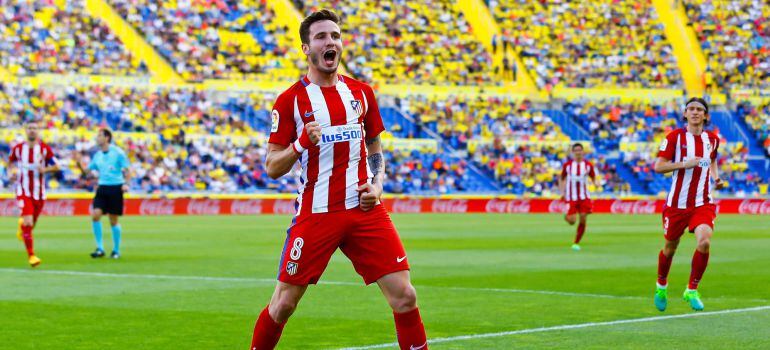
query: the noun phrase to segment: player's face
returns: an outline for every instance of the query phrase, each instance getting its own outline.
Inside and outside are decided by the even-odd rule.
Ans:
[[[107,138],[102,132],[98,132],[97,135],[96,142],[97,140],[97,145],[101,147],[107,143]]]
[[[688,124],[696,126],[704,124],[707,117],[706,110],[698,106],[693,106],[688,106],[685,111],[685,116],[687,119]]]
[[[308,56],[312,67],[323,73],[330,74],[336,72],[341,59],[342,49],[341,32],[339,26],[332,21],[328,20],[314,22],[309,29],[309,43],[302,45],[303,52]]]
[[[26,126],[26,133],[28,141],[33,142],[37,140],[39,132],[38,131],[38,125],[35,123],[28,123]]]
[[[582,160],[584,155],[584,151],[582,147],[574,147],[572,150],[573,155],[574,159],[578,160]]]

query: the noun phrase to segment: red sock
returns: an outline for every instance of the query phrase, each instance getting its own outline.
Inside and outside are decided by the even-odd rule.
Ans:
[[[577,244],[580,242],[585,231],[586,225],[586,223],[579,223],[578,227],[577,228],[577,232],[576,237],[574,243]]]
[[[269,314],[268,307],[266,307],[260,314],[254,329],[252,341],[250,349],[253,350],[270,350],[274,349],[280,338],[285,323],[281,324],[275,322]]]
[[[701,253],[700,251],[696,250],[693,256],[692,265],[688,288],[691,289],[697,289],[699,283],[704,273],[707,266],[709,257],[709,253]]]
[[[667,277],[669,273],[673,258],[673,256],[667,258],[664,254],[662,249],[659,254],[658,261],[658,276],[657,283],[661,285],[667,285]]]
[[[397,336],[400,349],[405,350],[428,350],[425,330],[417,307],[414,310],[403,313],[394,313]]]
[[[30,256],[34,255],[33,244],[32,229],[34,228],[31,226],[22,226],[22,235],[23,239],[28,255]]]

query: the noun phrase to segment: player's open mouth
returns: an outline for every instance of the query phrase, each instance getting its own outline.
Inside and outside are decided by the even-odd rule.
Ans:
[[[330,66],[334,65],[337,53],[336,50],[331,49],[326,51],[325,51],[323,55],[324,61],[326,65]]]

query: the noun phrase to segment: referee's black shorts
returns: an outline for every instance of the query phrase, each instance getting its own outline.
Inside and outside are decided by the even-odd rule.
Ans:
[[[124,206],[122,185],[99,185],[96,192],[93,202],[93,209],[101,209],[103,214],[122,215]]]

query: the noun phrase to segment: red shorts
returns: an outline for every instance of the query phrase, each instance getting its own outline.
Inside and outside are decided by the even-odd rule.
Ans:
[[[383,205],[376,205],[372,210],[365,212],[358,207],[343,211],[308,215],[294,223],[288,231],[279,266],[278,280],[295,285],[317,284],[332,255],[338,247],[352,262],[357,273],[362,276],[366,284],[371,284],[386,274],[409,269],[404,248],[396,230],[386,210]]]
[[[663,220],[664,236],[667,241],[676,241],[683,235],[686,227],[692,234],[697,227],[703,224],[707,225],[713,229],[716,216],[716,206],[713,204],[709,204],[698,207],[687,209],[681,209],[669,207],[664,208],[662,216]]]
[[[35,222],[42,212],[46,200],[36,200],[29,197],[21,196],[17,196],[17,204],[21,212],[20,216],[25,216],[32,215]]]
[[[584,214],[588,214],[592,213],[592,203],[590,199],[583,199],[585,200],[569,201],[569,208],[567,214],[568,216],[573,215],[577,213]]]

